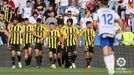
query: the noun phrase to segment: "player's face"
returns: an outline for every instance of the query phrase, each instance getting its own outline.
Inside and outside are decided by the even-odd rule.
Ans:
[[[62,24],[59,24],[58,27],[61,28],[62,26]]]
[[[90,29],[93,28],[92,24],[88,24],[87,27],[88,28]]]
[[[29,2],[25,4],[27,5],[25,6],[30,7],[30,3]]]
[[[55,25],[51,24],[50,25],[50,30],[51,30],[55,29]]]
[[[13,24],[16,25],[17,25],[18,21],[17,20],[13,20]]]
[[[29,21],[25,21],[25,25],[28,25],[29,23]]]
[[[72,24],[69,20],[67,23],[68,26],[72,26]]]

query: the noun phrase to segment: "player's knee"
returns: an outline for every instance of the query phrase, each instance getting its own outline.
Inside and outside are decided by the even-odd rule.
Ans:
[[[19,50],[17,53],[18,56],[21,56],[21,52]]]

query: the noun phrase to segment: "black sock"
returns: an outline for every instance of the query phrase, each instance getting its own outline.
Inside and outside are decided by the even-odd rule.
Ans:
[[[89,64],[90,66],[89,62],[89,58],[86,58],[87,67]]]
[[[30,54],[28,57],[28,65],[32,64],[31,63],[32,57]]]
[[[50,64],[53,64],[53,60],[50,56],[49,61],[50,59]]]
[[[90,65],[92,58],[93,57],[89,58],[89,65]]]
[[[18,58],[18,62],[21,62],[21,56],[18,55],[17,58]]]
[[[12,65],[15,65],[15,57],[11,57]]]
[[[27,67],[28,65],[28,59],[29,58],[25,59],[25,63]]]
[[[40,65],[39,60],[39,56],[36,56],[36,60],[38,67]]]
[[[74,64],[77,57],[77,55],[73,55],[72,57],[72,61]]]
[[[57,58],[59,66],[60,68],[61,66],[61,59],[59,58]]]
[[[54,64],[55,64],[57,59],[54,58],[53,61],[54,59]]]
[[[42,56],[40,54],[39,59],[40,57],[39,61],[41,65],[42,63]]]
[[[72,56],[68,56],[69,67],[70,66],[72,65]]]

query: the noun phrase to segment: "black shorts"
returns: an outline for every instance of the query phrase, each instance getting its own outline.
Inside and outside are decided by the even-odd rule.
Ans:
[[[26,44],[24,47],[24,49],[32,48],[31,44]]]
[[[58,51],[59,52],[64,51],[67,49],[65,48],[61,48],[61,46],[58,46],[57,52]]]
[[[72,45],[74,46],[67,46],[66,48],[67,52],[72,52],[76,51],[76,45]]]
[[[9,50],[14,51],[21,51],[20,46],[21,45],[15,44],[11,44],[11,49]]]
[[[89,48],[85,48],[85,52],[89,52],[94,53],[94,51],[93,47],[87,47]]]
[[[40,43],[36,43],[34,49],[37,49],[42,50],[42,44]]]
[[[53,48],[49,48],[49,52],[52,52],[54,55],[54,53],[58,53],[57,49]]]

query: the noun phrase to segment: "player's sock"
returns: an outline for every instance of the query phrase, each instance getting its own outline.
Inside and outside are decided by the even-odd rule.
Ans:
[[[18,58],[18,62],[21,62],[21,56],[19,55],[16,57]]]
[[[112,55],[109,57],[111,63],[109,64],[110,66],[110,71],[111,69],[110,73],[115,73],[115,59],[114,54],[110,54]]]
[[[89,58],[86,58],[87,66],[89,65]]]
[[[25,59],[25,63],[27,67],[28,65],[28,59]]]
[[[89,58],[89,65],[90,65],[92,58],[93,57]]]
[[[53,64],[53,60],[50,56],[49,61],[50,59],[50,64]]]
[[[53,61],[54,59],[54,64],[55,64],[57,59],[54,58]]]
[[[59,58],[57,58],[59,66],[60,68],[61,66],[61,59]]]
[[[112,54],[108,54],[110,55],[105,55],[104,57],[104,61],[107,69],[109,73],[114,72],[114,55]]]
[[[40,54],[39,59],[40,64],[42,64],[42,54],[41,56]]]
[[[12,63],[12,65],[15,65],[15,57],[11,57]]]
[[[77,57],[77,55],[73,55],[72,57],[72,61],[74,64]]]
[[[36,60],[38,67],[39,65],[39,56],[36,56]]]
[[[72,62],[73,56],[68,56],[68,60],[70,67],[72,64]]]
[[[31,63],[32,57],[30,54],[28,57],[28,65],[32,64]]]

